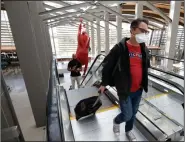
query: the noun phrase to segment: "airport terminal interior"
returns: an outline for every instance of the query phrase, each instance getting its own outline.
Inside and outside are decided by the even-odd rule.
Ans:
[[[1,140],[4,141],[130,141],[125,133],[125,123],[120,123],[120,135],[115,135],[113,131],[113,120],[121,111],[119,105],[120,101],[118,96],[116,87],[107,85],[105,91],[100,97],[101,105],[95,114],[87,116],[78,120],[75,109],[77,105],[81,100],[100,95],[98,90],[101,85],[102,77],[103,62],[111,49],[125,37],[130,38],[131,34],[130,24],[134,19],[143,18],[149,21],[148,28],[147,40],[145,44],[149,52],[150,67],[148,70],[148,93],[143,92],[142,96],[136,116],[132,132],[135,136],[135,141],[184,141],[184,1],[119,1],[2,1],[1,2]],[[68,69],[68,64],[72,59],[74,53],[82,64],[81,76],[78,77],[78,81],[73,88],[72,78]]]

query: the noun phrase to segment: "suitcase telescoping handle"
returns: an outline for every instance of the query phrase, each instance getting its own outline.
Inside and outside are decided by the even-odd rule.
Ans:
[[[99,92],[98,91],[99,95],[97,99],[93,105],[92,107],[93,107],[97,104],[100,99],[100,98],[102,95],[103,94]]]

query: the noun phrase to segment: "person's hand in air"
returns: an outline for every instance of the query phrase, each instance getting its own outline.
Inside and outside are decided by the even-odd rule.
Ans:
[[[82,23],[83,19],[81,17],[80,19],[80,23]]]

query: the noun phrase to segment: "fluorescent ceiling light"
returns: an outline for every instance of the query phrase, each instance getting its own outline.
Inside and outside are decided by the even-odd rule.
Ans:
[[[76,12],[76,10],[75,9],[72,9],[68,10],[65,11],[69,12]]]
[[[94,6],[90,9],[94,9],[98,7],[97,6]]]
[[[52,10],[49,8],[45,8],[46,11]]]
[[[50,13],[50,15],[54,16],[58,16],[55,14]]]
[[[56,3],[49,1],[44,1],[45,4],[58,8],[62,7],[63,6]]]
[[[55,12],[62,15],[63,14],[65,13],[62,12]]]
[[[110,8],[111,7],[117,6],[117,3],[113,3],[115,4],[109,4]]]
[[[72,4],[77,4],[84,3],[84,1],[64,1],[64,2],[74,5]]]

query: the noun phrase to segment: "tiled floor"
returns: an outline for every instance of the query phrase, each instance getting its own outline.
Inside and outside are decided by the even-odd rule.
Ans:
[[[5,81],[8,86],[10,86],[11,90],[10,95],[16,114],[18,118],[19,123],[22,130],[22,131],[25,141],[44,141],[46,140],[45,127],[43,127],[37,128],[35,122],[30,104],[27,92],[25,87],[25,83],[24,82],[23,77],[20,71],[18,71],[15,75],[13,72],[5,73],[4,74]]]

